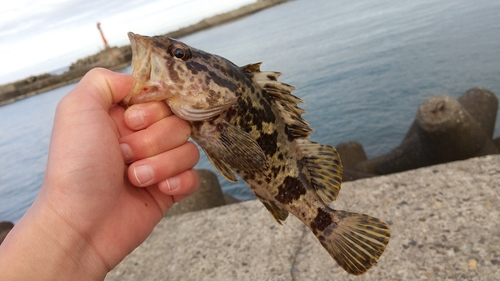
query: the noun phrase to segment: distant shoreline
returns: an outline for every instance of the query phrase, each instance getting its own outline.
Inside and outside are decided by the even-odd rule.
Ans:
[[[32,76],[0,86],[0,105],[4,105],[70,84],[77,82],[91,69],[97,67],[101,67],[113,70],[121,69],[130,65],[132,56],[130,45],[118,47],[113,47],[99,52],[81,59],[71,65],[67,71],[59,75],[43,74]],[[185,36],[223,24],[243,17],[273,6],[290,1],[291,0],[259,0],[256,2],[242,7],[235,10],[204,19],[197,23],[165,34],[163,34],[170,37],[179,38]]]

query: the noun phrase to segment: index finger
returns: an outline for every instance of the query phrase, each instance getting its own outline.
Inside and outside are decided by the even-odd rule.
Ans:
[[[141,104],[135,104],[131,106],[125,111],[124,115],[124,119],[125,123],[129,129],[134,130],[140,130],[145,128],[151,125],[168,116],[172,115],[172,112],[165,102],[161,101],[154,101]]]

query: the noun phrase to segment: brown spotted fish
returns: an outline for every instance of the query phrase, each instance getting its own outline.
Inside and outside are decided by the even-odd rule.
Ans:
[[[163,99],[175,114],[190,123],[192,130],[192,138],[204,151],[217,170],[229,181],[237,181],[235,174],[239,175],[250,187],[257,197],[281,225],[290,212],[309,227],[322,245],[341,267],[351,274],[360,275],[374,265],[385,249],[390,237],[389,226],[381,220],[367,215],[332,209],[326,204],[336,199],[341,187],[342,166],[338,153],[334,147],[310,141],[308,136],[313,130],[301,116],[305,111],[296,105],[303,101],[290,93],[295,88],[277,80],[281,73],[277,72],[260,71],[260,63],[239,67],[226,59],[191,47],[177,40],[163,36],[150,37],[129,33],[133,55],[132,74],[136,81],[132,91],[122,102],[127,105]]]

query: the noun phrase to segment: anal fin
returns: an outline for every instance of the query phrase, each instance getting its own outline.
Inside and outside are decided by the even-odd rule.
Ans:
[[[316,235],[321,244],[344,270],[353,275],[360,275],[364,273],[375,264],[384,251],[389,241],[390,235],[390,230],[388,225],[380,219],[363,214],[354,213],[343,211],[337,211],[326,209],[334,222],[333,222],[321,231],[317,231]]]
[[[265,199],[261,197],[256,194],[257,197],[266,208],[273,216],[277,222],[281,225],[282,225],[282,221],[285,221],[288,216],[289,212],[286,210],[280,207],[275,203],[272,201]]]

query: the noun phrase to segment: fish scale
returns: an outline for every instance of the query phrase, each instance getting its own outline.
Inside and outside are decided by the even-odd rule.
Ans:
[[[215,168],[229,181],[237,181],[235,174],[243,179],[279,224],[291,213],[309,227],[321,244],[343,269],[352,274],[358,275],[364,273],[375,264],[385,249],[390,237],[389,226],[381,220],[367,215],[332,209],[326,204],[336,199],[341,188],[342,167],[339,155],[334,147],[310,141],[308,136],[313,130],[301,116],[306,112],[297,105],[303,101],[290,93],[296,88],[278,81],[279,72],[261,71],[259,63],[239,67],[225,58],[196,49],[174,39],[163,36],[148,37],[129,33],[133,55],[132,67],[135,83],[131,92],[122,102],[127,105],[160,100],[166,101],[174,114],[190,123],[192,131],[191,138],[202,148]]]

